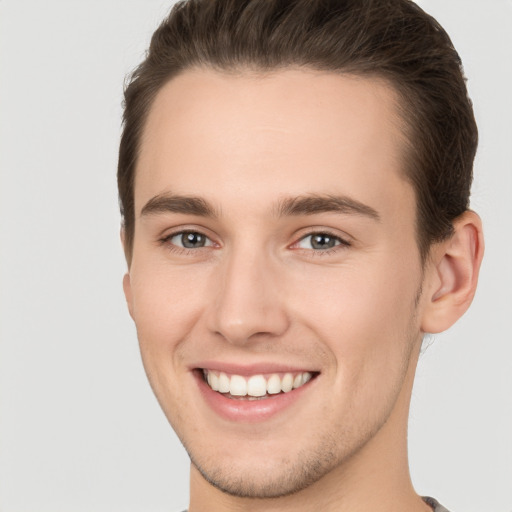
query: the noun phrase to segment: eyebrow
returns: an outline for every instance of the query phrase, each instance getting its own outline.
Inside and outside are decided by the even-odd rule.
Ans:
[[[375,209],[361,202],[347,196],[327,195],[314,195],[309,195],[287,198],[280,201],[277,208],[277,214],[280,216],[288,216],[311,215],[330,212],[346,214],[355,214],[365,216],[380,222],[380,215]]]
[[[144,206],[141,211],[141,216],[147,216],[164,213],[179,213],[204,217],[216,218],[218,216],[214,208],[206,201],[200,197],[190,196],[186,196],[171,194],[160,194],[150,199]]]
[[[380,222],[380,215],[375,209],[361,202],[347,196],[313,194],[286,198],[279,201],[275,210],[278,217],[307,215],[332,212],[346,214],[355,214],[365,216]],[[141,210],[141,216],[147,216],[165,213],[178,213],[213,218],[218,218],[218,214],[214,207],[206,200],[195,196],[185,196],[173,194],[160,194],[150,199]]]

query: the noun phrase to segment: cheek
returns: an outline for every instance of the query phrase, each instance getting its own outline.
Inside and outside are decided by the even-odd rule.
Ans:
[[[316,324],[325,325],[328,332],[343,334],[355,330],[361,333],[377,329],[386,331],[391,330],[410,319],[411,309],[413,307],[420,282],[419,272],[416,268],[401,266],[381,264],[377,266],[369,265],[358,267],[345,267],[325,269],[321,268],[314,272],[305,272],[301,274],[300,285],[296,284],[296,292],[289,294],[299,298],[295,303],[295,307],[302,310],[304,318],[308,318]]]
[[[179,269],[170,270],[168,266],[155,263],[143,265],[135,261],[130,270],[133,301],[132,313],[136,326],[142,361],[147,376],[154,393],[173,428],[180,434],[180,427],[184,422],[184,417],[190,414],[190,405],[186,400],[186,387],[189,377],[187,367],[183,363],[181,347],[185,345],[190,334],[194,329],[202,315],[205,298],[205,281],[204,276]]]
[[[188,272],[184,269],[176,268],[171,270],[166,266],[151,265],[147,266],[133,266],[131,270],[131,276],[133,300],[133,315],[136,325],[141,351],[145,365],[165,364],[169,365],[169,357],[178,357],[177,349],[192,331],[203,312],[206,294],[205,286],[207,281],[200,272]],[[180,367],[178,361],[174,361],[176,368]]]
[[[306,279],[302,303],[296,305],[304,322],[327,347],[331,353],[334,363],[333,370],[339,386],[346,386],[349,381],[353,387],[364,385],[378,389],[379,385],[396,380],[407,364],[412,343],[415,338],[414,314],[416,297],[420,284],[419,268],[414,263],[396,262],[392,258],[377,265],[371,264],[351,268],[323,269]]]

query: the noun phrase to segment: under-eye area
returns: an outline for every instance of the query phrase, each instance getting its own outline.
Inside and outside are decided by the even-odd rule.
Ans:
[[[311,372],[307,371],[263,374],[257,374],[250,376],[244,376],[206,369],[199,369],[203,379],[213,391],[219,392],[229,398],[236,399],[256,400],[270,398],[277,395],[290,392],[305,385],[318,376],[319,372]]]

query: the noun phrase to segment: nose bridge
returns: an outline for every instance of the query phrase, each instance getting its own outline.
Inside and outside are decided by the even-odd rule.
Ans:
[[[266,253],[261,247],[255,249],[254,244],[249,244],[245,246],[233,247],[226,256],[217,277],[218,291],[213,309],[212,330],[220,334],[228,341],[235,344],[243,344],[260,335],[266,338],[280,335],[287,329],[288,321],[277,279],[278,272],[277,265],[270,254]]]

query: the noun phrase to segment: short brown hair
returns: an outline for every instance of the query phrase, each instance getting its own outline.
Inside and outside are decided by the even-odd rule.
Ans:
[[[420,253],[424,260],[431,244],[449,237],[453,231],[453,221],[468,208],[473,166],[478,136],[471,102],[468,97],[461,61],[447,34],[437,22],[410,0],[185,0],[177,3],[153,35],[147,56],[133,73],[125,90],[124,127],[119,150],[118,181],[121,213],[124,225],[126,254],[130,262],[135,226],[134,197],[135,174],[142,133],[149,110],[156,95],[166,82],[184,70],[200,66],[222,71],[236,71],[249,68],[264,71],[290,67],[298,67],[356,75],[383,78],[393,86],[400,100],[400,112],[406,126],[405,176],[414,187],[417,203],[417,236]]]

